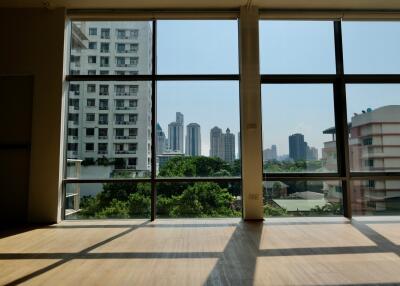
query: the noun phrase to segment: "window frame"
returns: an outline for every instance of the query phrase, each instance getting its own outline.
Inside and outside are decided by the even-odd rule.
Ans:
[[[141,74],[105,75],[100,74],[92,75],[76,75],[68,74],[64,77],[67,83],[99,81],[106,82],[120,82],[116,85],[124,85],[133,86],[133,90],[137,84],[124,84],[124,82],[136,82],[143,81],[151,82],[151,102],[152,100],[151,128],[154,132],[151,132],[151,174],[150,178],[114,179],[101,179],[97,178],[91,179],[84,179],[68,178],[64,173],[63,184],[63,200],[65,200],[65,190],[67,184],[81,183],[111,183],[115,182],[134,183],[151,183],[151,221],[156,220],[157,193],[156,186],[160,183],[185,183],[204,182],[227,183],[238,183],[242,184],[242,176],[228,177],[176,177],[165,178],[156,176],[156,156],[157,150],[156,145],[157,137],[155,132],[157,123],[156,116],[157,109],[156,86],[158,81],[236,81],[240,83],[240,76],[239,71],[235,74],[174,74],[162,75],[157,73],[156,65],[157,63],[157,21],[163,19],[155,19],[153,17],[149,19],[131,19],[126,21],[132,22],[139,21],[148,21],[152,23],[152,41],[151,74]],[[235,20],[239,23],[238,12],[226,18],[211,18],[214,20]],[[111,19],[104,18],[92,20],[93,19],[74,19],[72,17],[69,22],[76,21],[106,21]],[[62,201],[62,219],[65,219],[65,205]],[[174,18],[174,20],[192,20],[185,18]],[[100,56],[99,65],[101,66],[103,56]],[[65,152],[64,164],[66,164],[67,153]],[[118,41],[118,32],[115,35]],[[204,20],[210,19],[209,17],[205,17]],[[116,54],[116,56],[125,56]],[[238,58],[233,60],[239,60],[239,54]],[[65,136],[62,140],[66,140]],[[243,206],[243,199],[241,203]]]

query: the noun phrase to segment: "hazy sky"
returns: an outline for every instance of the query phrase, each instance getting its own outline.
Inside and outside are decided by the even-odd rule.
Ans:
[[[158,43],[157,68],[159,74],[238,74],[238,33],[237,21],[158,21]],[[334,125],[333,108],[333,92],[331,85],[266,85],[262,86],[263,136],[264,149],[272,144],[277,144],[279,154],[288,154],[288,135],[295,133],[303,133],[309,145],[321,149],[324,141],[330,140],[330,136],[321,134],[323,130]],[[335,72],[335,65],[333,23],[317,21],[261,21],[260,26],[260,49],[261,73],[265,74],[316,73],[323,74]],[[188,123],[195,122],[201,124],[202,148],[202,155],[209,155],[209,132],[212,127],[217,126],[223,129],[230,128],[236,135],[239,130],[239,86],[237,82],[160,82],[157,87],[158,99],[158,120],[166,134],[168,123],[175,121],[175,111],[181,111],[185,117],[185,128]],[[365,22],[343,22],[343,36],[345,67],[345,73],[400,73],[400,23],[392,22],[371,23]],[[352,85],[347,88],[349,120],[354,112],[391,104],[400,104],[400,85]]]

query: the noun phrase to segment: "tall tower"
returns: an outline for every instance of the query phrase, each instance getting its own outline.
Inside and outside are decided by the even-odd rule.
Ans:
[[[218,127],[215,127],[211,129],[210,134],[210,157],[217,157],[223,159],[223,148],[222,129]]]
[[[304,140],[304,135],[299,133],[295,133],[297,134],[290,135],[289,138],[289,157],[294,160],[306,160],[307,156],[307,151],[308,145]]]
[[[231,133],[229,128],[227,128],[226,133],[222,135],[223,140],[222,138],[224,148],[223,149],[223,160],[227,161],[228,162],[233,162],[235,159],[235,135]]]
[[[186,138],[186,144],[185,151],[186,155],[191,156],[200,156],[201,154],[201,140],[200,125],[196,123],[191,123],[187,125]]]
[[[182,113],[178,112],[176,114],[176,120],[175,122],[171,122],[168,126],[168,137],[169,147],[171,151],[177,152],[184,153],[183,136],[184,136],[183,131],[183,127],[184,117]]]

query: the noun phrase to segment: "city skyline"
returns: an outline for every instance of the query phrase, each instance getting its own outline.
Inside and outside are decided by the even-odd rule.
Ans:
[[[222,129],[217,126],[212,127],[209,133],[210,147],[207,151],[202,149],[203,144],[201,128],[202,128],[200,124],[196,122],[189,122],[185,127],[184,122],[185,115],[180,111],[175,112],[176,120],[167,124],[168,128],[168,133],[166,134],[158,121],[156,125],[157,151],[157,155],[170,154],[174,153],[179,154],[183,154],[189,156],[203,156],[218,157],[229,162],[239,158],[240,156],[236,151],[236,139],[239,143],[239,138],[235,136],[235,134],[231,133],[230,128],[226,128],[226,133],[223,133]],[[212,145],[212,134],[215,129],[219,130],[219,136],[216,143],[217,147]],[[179,148],[181,138],[185,138],[184,149]]]

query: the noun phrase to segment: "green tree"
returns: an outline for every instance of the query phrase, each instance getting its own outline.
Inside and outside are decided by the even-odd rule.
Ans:
[[[210,216],[214,217],[227,216],[240,216],[240,213],[235,210],[234,206],[235,198],[226,189],[222,189],[217,183],[195,183],[194,185],[187,188],[181,195],[172,197],[174,205],[170,213],[171,216],[179,217],[186,216],[190,217],[192,216],[205,217]]]

